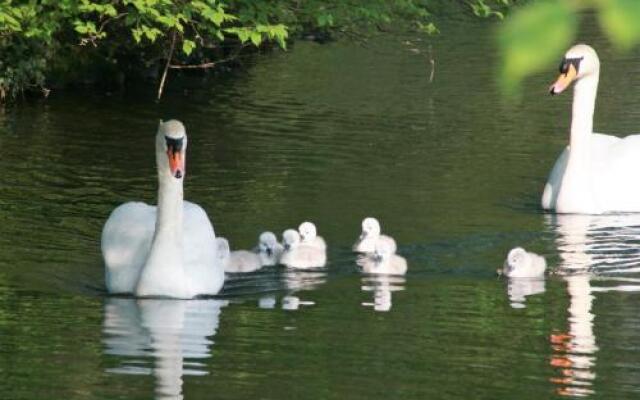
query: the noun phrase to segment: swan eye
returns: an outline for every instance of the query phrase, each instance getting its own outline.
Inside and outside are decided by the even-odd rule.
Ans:
[[[167,148],[167,151],[169,151],[173,154],[181,152],[183,148],[184,138],[185,137],[174,139],[176,138],[165,137],[166,144]]]
[[[559,68],[559,72],[562,74],[566,75],[568,73],[569,69],[570,66],[573,65],[577,73],[579,72],[579,68],[580,64],[584,57],[580,57],[578,58],[563,58],[563,59],[560,64]]]

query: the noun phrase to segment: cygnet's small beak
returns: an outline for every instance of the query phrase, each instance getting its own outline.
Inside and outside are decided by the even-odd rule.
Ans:
[[[284,243],[283,246],[286,251],[288,251],[290,249],[291,245],[288,243]]]
[[[552,95],[560,94],[562,92],[574,81],[577,76],[577,71],[573,64],[569,64],[568,68],[566,73],[561,73],[557,80],[551,85],[548,92]]]
[[[266,248],[266,253],[268,256],[272,256],[273,252],[274,251],[270,248]]]

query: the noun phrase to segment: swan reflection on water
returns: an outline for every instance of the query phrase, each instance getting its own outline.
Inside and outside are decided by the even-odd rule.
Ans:
[[[396,291],[401,291],[405,289],[406,280],[404,276],[394,275],[386,275],[372,274],[370,275],[364,275],[361,279],[361,290],[364,292],[373,292],[373,302],[361,302],[362,306],[367,307],[371,307],[376,311],[383,312],[390,311],[392,307],[392,293]]]
[[[571,396],[587,396],[594,393],[592,385],[596,375],[594,371],[597,359],[595,355],[598,350],[593,325],[598,321],[592,310],[593,301],[596,300],[596,293],[640,290],[639,279],[631,278],[627,274],[640,271],[640,214],[601,215],[547,215],[547,224],[557,234],[556,241],[560,260],[556,270],[566,282],[570,302],[568,312],[568,329],[551,333],[550,340],[553,353],[550,365],[558,371],[560,376],[552,379],[557,386],[557,394]]]
[[[207,375],[206,364],[194,360],[211,357],[212,336],[217,332],[221,308],[227,305],[227,301],[217,300],[187,300],[110,298],[105,302],[104,333],[105,354],[120,356],[121,366],[107,369],[107,373],[155,375],[155,385],[156,399],[182,399],[183,375]]]

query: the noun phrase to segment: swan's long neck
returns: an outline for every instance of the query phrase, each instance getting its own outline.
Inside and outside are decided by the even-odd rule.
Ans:
[[[157,215],[154,241],[154,245],[160,241],[174,243],[182,247],[183,229],[183,188],[182,179],[175,179],[166,172],[158,169],[159,181]]]
[[[175,179],[170,175],[167,164],[161,157],[166,157],[162,151],[157,151],[157,159],[159,184],[157,213],[155,231],[150,251],[140,276],[135,295],[144,296],[153,296],[158,295],[181,298],[191,297],[189,285],[185,278],[183,259],[183,198],[182,179]]]
[[[593,118],[598,80],[597,73],[582,78],[575,83],[570,137],[569,154],[567,165],[562,180],[562,184],[557,198],[556,211],[561,212],[598,213],[598,208],[591,183],[592,173],[591,157],[592,149],[591,142],[593,138]]]
[[[593,117],[599,77],[596,72],[577,81],[574,88],[570,142],[571,156],[581,164],[589,162],[590,146],[593,129]],[[580,165],[583,167],[587,165]]]

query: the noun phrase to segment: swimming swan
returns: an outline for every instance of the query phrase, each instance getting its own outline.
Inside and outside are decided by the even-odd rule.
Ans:
[[[315,224],[307,221],[300,224],[298,229],[301,239],[301,243],[315,247],[321,250],[326,250],[326,243],[322,237],[317,235],[317,230]]]
[[[156,296],[178,298],[190,298],[203,294],[217,294],[224,283],[224,270],[216,256],[216,248],[210,244],[215,240],[214,230],[205,211],[198,205],[183,200],[183,183],[185,172],[187,137],[183,124],[175,119],[165,122],[160,122],[155,142],[158,179],[158,206],[151,206],[141,202],[128,202],[117,207],[110,215],[102,230],[101,247],[105,265],[105,277],[107,289],[110,293],[132,293],[138,296]]]
[[[396,245],[392,238],[391,241],[385,240],[381,240],[377,241],[373,252],[360,256],[357,260],[357,264],[361,266],[363,272],[373,274],[380,274],[403,275],[407,272],[407,263],[405,258],[395,254]]]
[[[609,135],[593,133],[593,118],[599,75],[599,59],[594,49],[587,45],[579,44],[571,48],[565,55],[560,66],[560,76],[550,89],[551,95],[560,94],[575,80],[570,137],[570,143],[556,161],[544,189],[541,203],[543,208],[561,213],[598,214],[608,212],[636,212],[640,210],[640,135],[633,135],[622,138]]]
[[[505,276],[512,278],[531,278],[544,276],[545,271],[547,266],[545,258],[532,252],[528,252],[524,249],[520,247],[516,247],[509,252],[506,260],[505,260],[502,272]]]
[[[288,229],[283,234],[283,242],[285,250],[281,258],[280,262],[284,265],[290,268],[301,269],[323,267],[326,263],[326,251],[312,245],[301,243],[299,232],[293,229]]]
[[[283,246],[277,241],[276,235],[273,232],[267,231],[260,234],[259,238],[258,249],[258,253],[261,260],[261,264],[264,266],[273,266],[279,263],[282,254],[284,250]]]
[[[218,237],[216,238],[218,257],[221,258],[223,263],[225,272],[232,273],[242,273],[253,272],[260,269],[262,266],[260,256],[256,253],[246,250],[239,250],[231,252],[228,240],[226,238]]]
[[[353,251],[364,253],[371,253],[375,251],[376,242],[381,241],[388,242],[390,253],[395,253],[397,249],[395,240],[389,236],[381,234],[381,229],[379,221],[375,218],[369,217],[362,220],[362,232],[355,244],[353,246]]]

